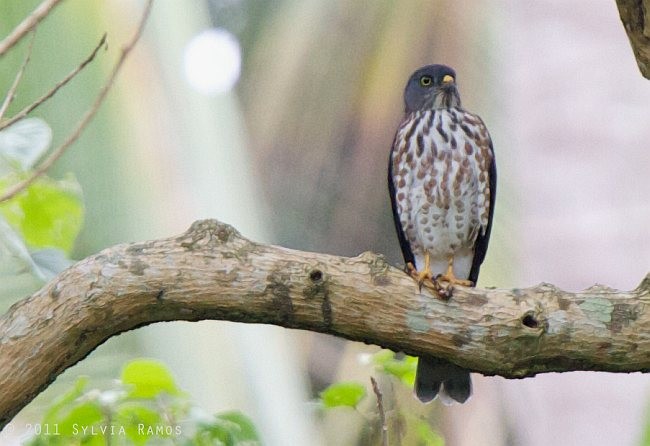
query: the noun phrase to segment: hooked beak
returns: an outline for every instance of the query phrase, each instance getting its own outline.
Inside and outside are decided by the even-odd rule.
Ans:
[[[434,103],[434,108],[447,108],[460,106],[460,100],[454,77],[451,75],[446,75],[442,78],[440,86],[436,90],[433,103]]]

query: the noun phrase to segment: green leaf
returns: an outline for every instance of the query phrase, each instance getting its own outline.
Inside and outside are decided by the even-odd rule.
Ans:
[[[421,441],[417,443],[427,446],[444,446],[445,442],[444,438],[431,428],[431,426],[426,421],[419,420],[416,425],[417,437]]]
[[[46,412],[43,418],[43,424],[53,425],[59,422],[60,418],[60,413],[65,409],[73,406],[73,403],[83,394],[88,382],[88,376],[81,376],[76,381],[72,389],[55,400],[55,401]]]
[[[101,407],[98,401],[90,400],[77,405],[70,410],[66,416],[59,419],[58,424],[59,431],[62,436],[77,437],[91,437],[88,432],[85,436],[82,427],[86,427],[89,433],[92,426],[99,424],[103,421],[104,417]],[[94,432],[99,432],[96,428]]]
[[[260,440],[259,435],[252,421],[242,413],[238,411],[229,411],[217,415],[217,419],[226,421],[234,424],[236,427],[234,435],[236,443],[248,441],[253,442],[259,442]]]
[[[50,145],[52,138],[52,131],[46,122],[38,118],[28,118],[17,122],[0,132],[0,174],[4,174],[9,171],[16,170],[26,171],[34,166],[36,162],[44,153]]]
[[[414,384],[418,358],[406,355],[403,359],[395,359],[395,353],[389,350],[383,350],[373,355],[373,361],[378,368],[385,373],[396,377],[409,387],[413,387]]]
[[[140,359],[129,362],[124,368],[121,375],[121,380],[124,384],[133,386],[129,393],[129,397],[136,398],[152,399],[161,393],[165,392],[171,395],[177,395],[180,393],[170,372],[163,363],[150,359]]]
[[[261,441],[254,425],[248,417],[237,411],[232,411],[219,414],[215,416],[212,422],[208,422],[202,421],[198,423],[197,431],[193,440],[193,444],[202,446],[207,445],[244,446],[254,446],[261,445]]]
[[[27,244],[33,248],[57,248],[69,253],[73,246],[75,239],[81,228],[83,220],[83,210],[82,197],[79,184],[71,177],[57,181],[42,176],[23,192],[7,202],[0,204],[0,212],[12,226],[18,230]],[[0,192],[15,182],[15,177],[0,180]]]
[[[185,393],[178,389],[169,370],[161,362],[151,359],[139,359],[126,364],[121,374],[122,384],[114,384],[117,389],[103,391],[86,389],[87,378],[80,378],[71,390],[61,397],[51,406],[41,424],[57,425],[59,435],[33,437],[27,441],[30,446],[65,446],[69,445],[102,446],[106,444],[125,445],[171,444],[199,446],[258,446],[262,444],[258,433],[252,421],[240,412],[230,411],[211,416],[192,408]],[[169,420],[186,420],[182,423],[194,422],[189,427],[194,433],[193,437],[181,433],[179,425],[171,424]],[[127,393],[123,386],[129,386],[131,391]]]
[[[123,426],[127,437],[136,445],[143,445],[156,434],[156,426],[162,425],[161,417],[159,413],[142,404],[134,404],[132,403],[121,406],[116,413],[115,417],[117,425]],[[159,435],[155,435],[160,438],[168,436],[164,431]],[[153,436],[150,432],[154,432]]]
[[[45,281],[45,277],[40,271],[33,259],[27,247],[19,234],[9,224],[0,213],[0,253],[3,253],[0,257],[0,271],[3,275],[10,276],[17,274],[25,270],[32,272],[36,277]]]
[[[7,296],[14,297],[6,291],[13,289],[12,283],[20,283],[21,277],[23,283],[29,283],[25,280],[31,277],[31,281],[41,285],[72,264],[59,249],[45,249],[37,251],[30,251],[22,239],[21,235],[16,232],[0,214],[0,281],[3,285],[0,289],[0,300],[7,292]],[[34,290],[27,290],[24,292],[31,292]]]
[[[213,423],[208,423],[202,422],[198,424],[196,432],[192,441],[192,445],[203,446],[221,445],[230,446],[234,445],[234,440],[231,432],[229,431],[235,426],[230,423],[220,422],[215,422]]]
[[[356,407],[359,402],[366,396],[366,388],[361,384],[354,382],[339,382],[331,385],[322,392],[320,394],[320,398],[323,404],[326,408],[330,408],[342,406]]]
[[[104,435],[100,435],[102,436],[96,435],[98,436],[94,436],[88,437],[82,442],[83,446],[105,446],[108,444],[115,444],[113,443],[107,443],[106,439]]]

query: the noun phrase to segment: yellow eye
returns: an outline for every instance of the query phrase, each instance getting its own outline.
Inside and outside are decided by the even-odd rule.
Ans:
[[[422,75],[424,76],[421,76],[419,81],[421,86],[426,87],[428,87],[432,85],[432,77],[427,75]]]

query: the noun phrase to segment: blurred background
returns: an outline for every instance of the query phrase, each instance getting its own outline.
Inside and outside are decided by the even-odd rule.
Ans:
[[[73,252],[77,260],[116,243],[164,237],[185,231],[194,219],[212,217],[229,223],[254,240],[300,249],[352,256],[367,250],[384,253],[394,265],[402,262],[393,226],[386,184],[387,154],[403,110],[402,91],[410,73],[423,64],[444,63],[456,68],[463,106],[483,117],[493,137],[500,177],[492,241],[479,286],[522,287],[546,281],[568,290],[580,290],[597,282],[623,289],[633,289],[650,270],[650,82],[639,73],[613,0],[469,1],[225,0],[191,1],[157,0],[145,32],[96,119],[50,174],[57,178],[72,172],[82,186],[86,210],[84,226]],[[129,358],[144,356],[162,359],[197,403],[207,411],[239,409],[253,417],[267,445],[358,444],[363,417],[357,413],[322,416],[311,401],[329,383],[346,378],[366,383],[373,370],[363,358],[378,349],[321,335],[272,327],[206,321],[156,324],[114,337],[65,374],[18,415],[20,420],[38,420],[48,403],[83,373],[98,381],[112,379]],[[650,378],[640,374],[566,373],[515,381],[476,375],[474,397],[464,406],[442,407],[436,402],[421,415],[434,424],[450,445],[639,445],[646,425]],[[34,113],[52,126],[54,145],[63,140],[94,97],[138,19],[143,2],[128,0],[65,0],[38,28],[31,62],[10,115],[44,92],[86,57],[104,32],[108,33],[109,48],[74,81]],[[0,0],[0,36],[5,35],[40,2]],[[7,91],[24,56],[26,40],[1,59],[0,91]],[[1,311],[42,284],[26,281],[2,293]],[[15,444],[21,432],[3,433],[0,443]]]

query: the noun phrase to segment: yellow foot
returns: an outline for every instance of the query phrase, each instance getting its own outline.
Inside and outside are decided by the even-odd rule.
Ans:
[[[439,281],[433,275],[430,269],[430,260],[427,252],[425,255],[425,264],[422,271],[418,271],[412,263],[407,263],[407,271],[412,278],[417,282],[419,291],[421,291],[423,285],[435,293],[440,298],[446,300],[451,297],[451,287],[441,285]]]
[[[432,283],[435,279],[429,268],[425,268],[421,271],[418,271],[413,264],[409,262],[407,265],[407,271],[412,278],[416,281],[420,290],[425,283],[427,284]]]
[[[453,257],[451,257],[448,262],[448,266],[447,271],[443,274],[439,275],[435,278],[437,281],[441,281],[448,282],[449,286],[458,285],[470,287],[474,286],[474,284],[471,280],[460,279],[456,277],[453,271]]]

